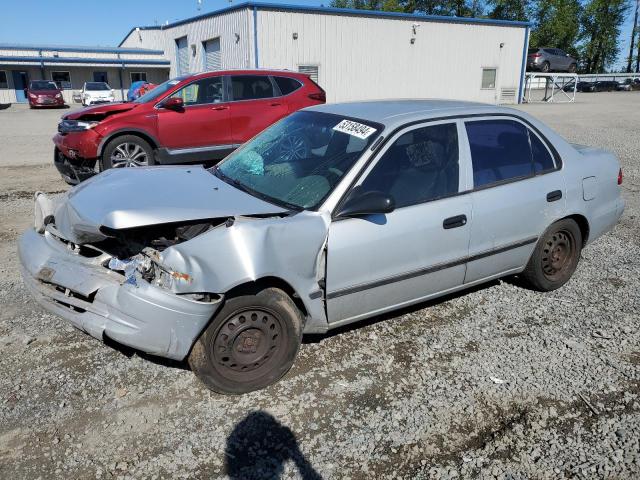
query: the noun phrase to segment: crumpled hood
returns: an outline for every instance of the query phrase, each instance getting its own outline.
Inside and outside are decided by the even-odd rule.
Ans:
[[[101,227],[118,230],[177,222],[185,222],[245,215],[259,215],[280,214],[287,211],[250,195],[224,182],[200,166],[187,167],[157,167],[112,169],[95,176],[69,191],[56,207],[54,215],[56,228],[66,239],[78,244],[88,243],[102,240],[107,236],[100,231]]]
[[[129,111],[138,106],[140,104],[133,103],[118,102],[114,103],[109,103],[91,107],[87,107],[76,111],[71,112],[61,117],[66,120],[78,120],[85,116],[94,116],[124,112]]]

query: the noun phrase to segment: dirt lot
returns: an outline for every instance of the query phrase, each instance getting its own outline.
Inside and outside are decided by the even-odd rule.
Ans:
[[[31,223],[33,191],[57,192],[67,188],[51,166],[51,139],[60,111],[34,112],[15,107],[0,113],[0,372],[0,478],[276,478],[285,477],[359,479],[382,478],[639,478],[640,463],[640,92],[580,95],[576,104],[523,106],[574,142],[606,147],[618,153],[625,171],[624,194],[628,207],[617,229],[586,249],[573,281],[558,291],[545,294],[530,292],[507,282],[499,282],[324,336],[306,339],[294,368],[280,383],[265,390],[240,397],[225,397],[208,392],[183,365],[166,362],[100,343],[41,310],[23,290],[16,258],[16,238]]]

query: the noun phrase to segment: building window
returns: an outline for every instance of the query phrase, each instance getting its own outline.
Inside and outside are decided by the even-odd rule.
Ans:
[[[51,71],[51,79],[57,84],[58,88],[63,89],[72,89],[72,84],[70,78],[70,73],[67,71]]]
[[[107,72],[103,71],[99,72],[95,71],[97,72],[93,72],[93,81],[95,82],[99,82],[108,83],[108,76]]]
[[[319,69],[320,68],[316,65],[300,65],[299,64],[298,69],[299,72],[307,75],[311,78],[313,82],[318,83]]]
[[[7,73],[4,71],[0,71],[0,89],[7,89],[8,87]]]
[[[130,75],[132,85],[135,82],[142,81],[146,82],[147,80],[147,76],[146,72],[131,72]]]
[[[495,89],[496,85],[496,68],[482,68],[482,80],[481,89]]]

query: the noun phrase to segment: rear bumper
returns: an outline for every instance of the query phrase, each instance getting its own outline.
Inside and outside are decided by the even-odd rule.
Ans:
[[[185,359],[193,344],[221,304],[223,299],[212,302],[198,302],[152,285],[141,279],[134,285],[125,282],[123,277],[102,265],[110,256],[106,254],[91,258],[73,252],[47,231],[42,235],[31,228],[20,237],[18,249],[24,283],[40,305],[48,311],[65,319],[81,330],[100,340],[106,336],[120,343],[151,354],[178,360]]]

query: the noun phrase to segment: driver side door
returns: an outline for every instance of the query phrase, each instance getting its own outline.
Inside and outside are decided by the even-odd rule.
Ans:
[[[328,320],[334,326],[383,313],[407,305],[419,302],[463,284],[469,245],[470,225],[472,209],[469,195],[459,193],[468,190],[469,160],[459,147],[462,123],[454,120],[420,125],[403,130],[393,137],[356,183],[364,191],[380,191],[395,199],[396,208],[391,213],[334,219],[328,231],[326,292]]]

